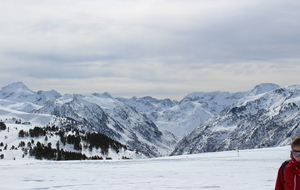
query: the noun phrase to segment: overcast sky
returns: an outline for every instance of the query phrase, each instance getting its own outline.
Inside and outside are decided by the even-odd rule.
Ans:
[[[20,81],[34,91],[55,89],[62,94],[67,93],[78,93],[107,92],[114,96],[130,97],[135,96],[140,97],[148,95],[159,99],[168,98],[180,100],[189,93],[194,92],[226,91],[233,92],[249,91],[256,85],[262,83],[275,83],[281,86],[300,83],[300,0],[281,1],[277,0],[110,0],[16,0],[12,1],[0,0],[0,88],[14,82]]]

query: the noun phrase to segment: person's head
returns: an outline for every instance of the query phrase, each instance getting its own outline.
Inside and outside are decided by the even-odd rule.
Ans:
[[[295,138],[292,140],[291,147],[292,150],[291,151],[292,156],[294,157],[296,161],[300,161],[300,137],[296,137],[298,138]]]

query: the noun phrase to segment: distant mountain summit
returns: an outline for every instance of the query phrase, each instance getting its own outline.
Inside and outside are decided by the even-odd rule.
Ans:
[[[17,82],[11,84],[4,87],[0,90],[0,102],[2,98],[2,105],[8,106],[8,107],[13,109],[14,110],[29,112],[31,112],[35,110],[60,97],[61,97],[61,94],[54,90],[48,91],[41,91],[35,92],[31,90],[21,82]],[[7,100],[4,103],[3,100]]]
[[[18,100],[23,101],[27,99],[34,98],[35,96],[35,92],[34,92],[28,88],[21,82],[15,82],[17,83],[13,83],[4,87],[0,90],[0,97],[1,99]]]
[[[257,85],[248,93],[250,94],[246,94],[249,96],[261,94],[267,92],[274,90],[278,88],[280,88],[280,86],[276,84],[270,83],[264,83]]]
[[[20,102],[37,102],[43,100],[45,101],[54,100],[62,96],[55,90],[47,91],[41,91],[35,92],[31,90],[21,82],[15,82],[17,83],[13,83],[4,87],[0,90],[0,99],[5,99]]]

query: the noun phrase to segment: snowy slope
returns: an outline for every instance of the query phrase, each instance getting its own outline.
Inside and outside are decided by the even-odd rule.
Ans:
[[[89,190],[100,189],[121,190],[119,189],[130,190],[142,189],[149,190],[186,189],[193,190],[200,189],[207,190],[211,189],[234,190],[269,190],[274,189],[277,171],[282,162],[289,158],[289,147],[277,147],[252,150],[245,150],[239,151],[239,156],[236,151],[229,151],[214,153],[206,153],[180,156],[166,157],[151,159],[134,160],[86,161],[62,161],[58,162],[50,161],[39,161],[30,159],[0,160],[0,166],[1,170],[0,175],[1,182],[0,189],[10,190],[53,189],[62,189],[67,190],[82,189]]]
[[[12,121],[12,118],[18,119],[22,121],[23,122],[28,122],[32,125],[33,124],[37,126],[45,126],[53,121],[54,117],[52,115],[46,114],[40,114],[30,113],[19,111],[14,110],[7,108],[0,108],[0,120],[6,123],[15,123],[15,120]]]
[[[66,143],[62,143],[60,135],[54,131],[47,131],[45,135],[31,137],[31,136],[20,137],[20,131],[28,132],[37,126],[29,124],[15,124],[15,120],[10,118],[0,119],[5,121],[7,128],[6,130],[0,130],[0,155],[3,155],[3,159],[0,160],[33,160],[35,156],[30,156],[30,149],[34,147],[39,142],[47,147],[50,143],[52,148],[56,148],[58,142],[61,150],[62,149],[65,151],[76,152],[84,154],[88,157],[97,156],[101,157],[104,159],[109,158],[114,160],[118,160],[123,158],[138,159],[145,158],[147,157],[133,150],[126,149],[122,148],[117,151],[115,149],[109,148],[108,153],[103,155],[101,148],[96,149],[84,148],[84,142],[85,141],[81,140],[82,150],[79,151],[75,149],[73,144]],[[67,131],[65,135],[76,135],[76,132],[71,131]],[[24,143],[25,146],[20,145]],[[1,118],[5,118],[2,115]],[[53,126],[52,124],[48,126]]]

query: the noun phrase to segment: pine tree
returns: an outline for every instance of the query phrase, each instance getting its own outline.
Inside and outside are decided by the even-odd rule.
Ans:
[[[6,130],[6,126],[4,122],[0,122],[0,130]]]
[[[20,130],[18,136],[22,138],[26,135],[25,134],[23,130]]]

